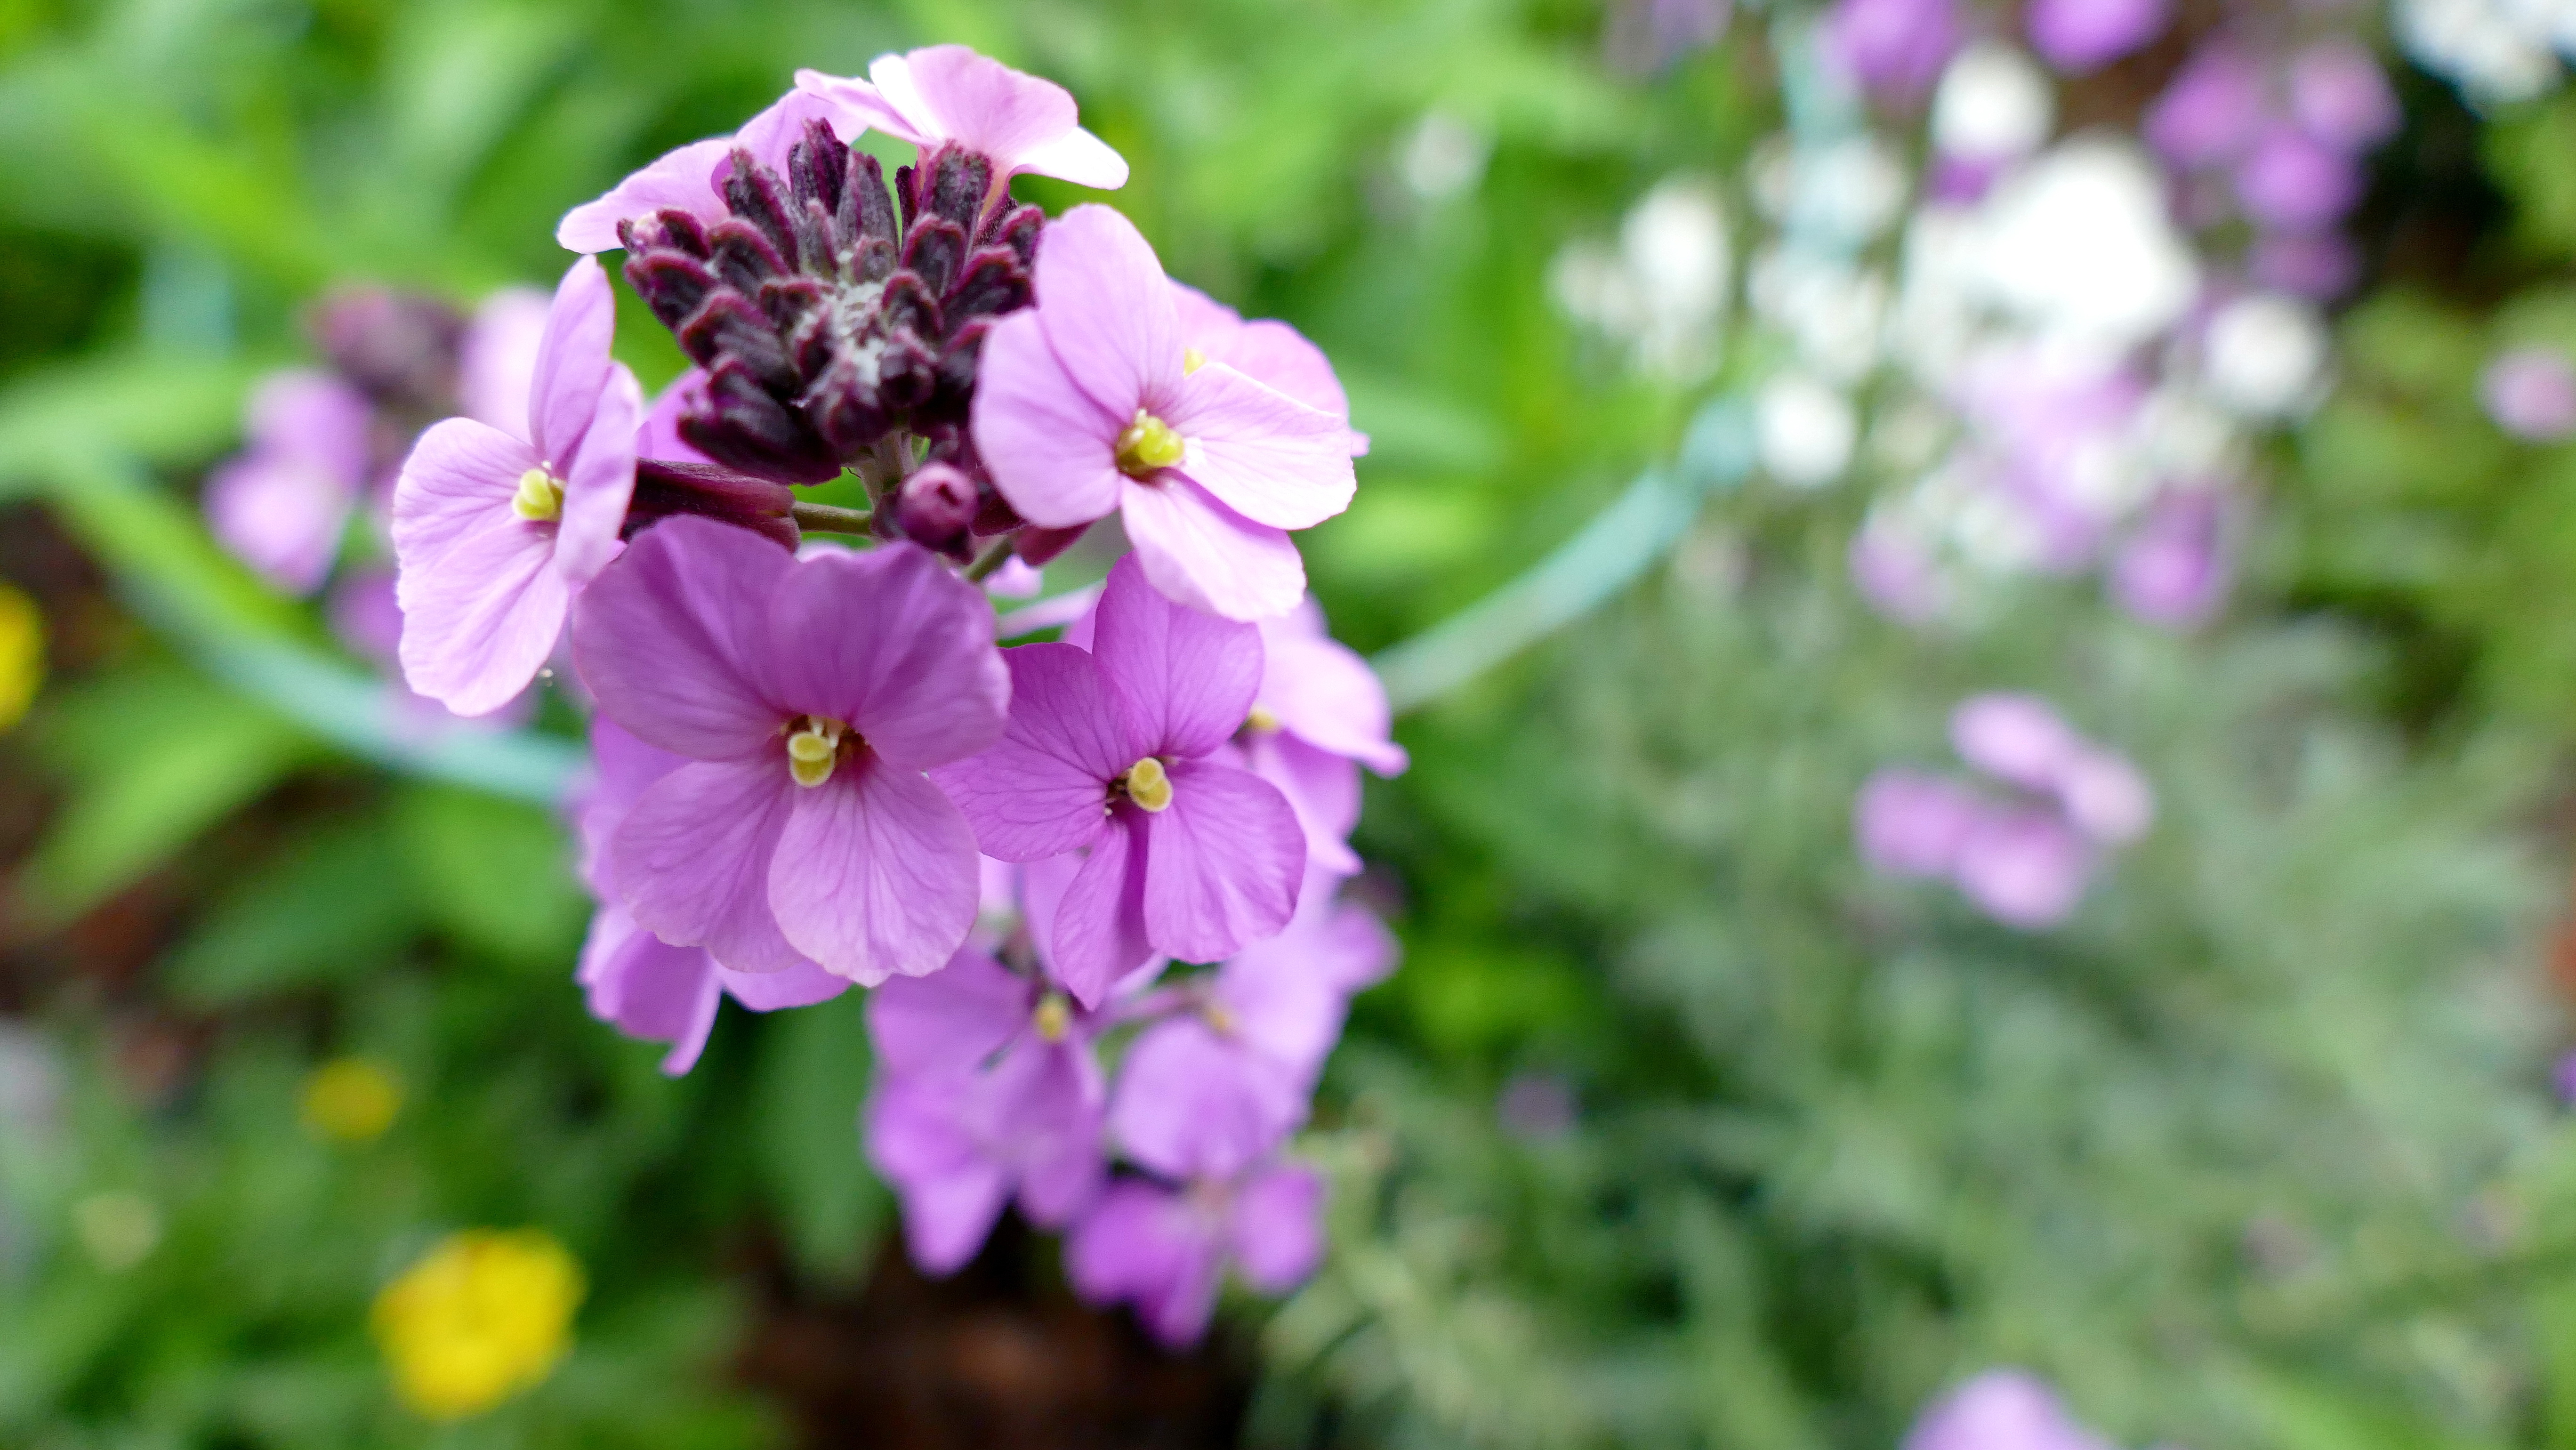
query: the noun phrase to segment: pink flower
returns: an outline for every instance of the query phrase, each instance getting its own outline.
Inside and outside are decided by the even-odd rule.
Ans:
[[[1872,774],[1855,801],[1854,828],[1861,855],[1874,869],[1893,875],[1938,878],[1951,873],[1961,842],[1986,807],[1972,791],[1944,777],[1895,766]]]
[[[1222,363],[1301,403],[1347,422],[1350,410],[1346,392],[1324,352],[1287,323],[1272,319],[1246,321],[1239,313],[1190,286],[1174,281],[1171,285],[1183,344],[1210,362]],[[1367,442],[1365,435],[1353,435],[1353,456],[1365,455]]]
[[[2222,40],[2204,44],[2179,71],[2143,117],[2143,135],[2171,164],[2188,169],[2232,162],[2250,146],[2264,119],[2266,82],[2262,67],[2243,51]]]
[[[1962,41],[1954,0],[1837,0],[1824,21],[1826,42],[1835,58],[1867,89],[1890,96],[1909,99],[1927,92]]]
[[[449,419],[424,432],[403,467],[395,491],[392,526],[403,614],[402,663],[411,688],[469,717],[495,710],[528,684],[555,644],[573,594],[615,557],[635,472],[634,436],[642,400],[632,375],[608,356],[615,307],[606,276],[593,258],[574,264],[557,290],[536,360],[528,400],[529,431],[524,438],[472,419]]]
[[[1176,304],[1152,250],[1126,219],[1105,207],[1083,206],[1068,212],[1042,234],[1035,263],[1035,306],[1004,317],[985,338],[971,416],[974,441],[1001,494],[1024,519],[1044,529],[1072,528],[1118,511],[1148,579],[1171,598],[1234,620],[1285,614],[1303,596],[1303,566],[1285,531],[1312,526],[1346,508],[1354,492],[1353,438],[1341,417],[1298,401],[1227,364],[1189,357]]]
[[[1382,685],[1360,655],[1329,637],[1320,611],[1309,598],[1286,616],[1261,623],[1265,662],[1262,681],[1241,739],[1248,765],[1286,795],[1306,828],[1309,860],[1342,875],[1355,874],[1361,865],[1346,843],[1360,810],[1359,763],[1384,777],[1400,774],[1409,765],[1405,750],[1390,739],[1391,711]]]
[[[1258,630],[1178,607],[1147,586],[1138,560],[1120,560],[1102,594],[1091,652],[1070,644],[1037,644],[1006,651],[1013,689],[1008,732],[994,748],[936,773],[971,822],[984,853],[1006,861],[1033,862],[1085,851],[1049,929],[1055,967],[1078,1001],[1096,1006],[1119,976],[1159,951],[1187,961],[1218,961],[1285,926],[1294,910],[1306,857],[1304,833],[1289,803],[1273,785],[1228,762],[1231,738],[1247,717],[1262,676],[1263,653]]]
[[[295,370],[272,374],[255,390],[246,414],[247,450],[222,466],[209,478],[204,502],[211,530],[228,550],[278,587],[304,595],[318,588],[334,562],[349,518],[371,472],[373,411],[364,394],[323,372]]]
[[[1311,1274],[1323,1254],[1320,1214],[1325,1188],[1319,1175],[1301,1166],[1274,1163],[1232,1180],[1202,1180],[1180,1190],[1135,1178],[1114,1183],[1066,1239],[1065,1269],[1080,1296],[1093,1304],[1132,1303],[1148,1331],[1167,1346],[1185,1346],[1205,1333],[1226,1266],[1230,1261],[1253,1287],[1266,1293],[1286,1293]]]
[[[2240,205],[2257,227],[2294,234],[2312,233],[2336,223],[2360,199],[2364,180],[2352,158],[2294,126],[2277,125],[2264,129],[2238,167],[2233,180]]]
[[[968,825],[923,770],[977,751],[1001,734],[1009,681],[992,644],[992,615],[978,592],[909,544],[795,560],[777,544],[748,531],[685,516],[654,525],[587,592],[573,630],[573,659],[604,713],[642,741],[692,761],[649,787],[613,835],[607,860],[637,922],[674,945],[702,946],[735,971],[780,971],[808,958],[830,973],[869,985],[940,968],[963,941],[977,914],[978,865]]]
[[[485,297],[462,336],[458,351],[457,395],[463,414],[517,437],[529,436],[528,406],[536,361],[552,310],[547,293],[532,287],[508,287]]]
[[[2111,1450],[2105,1442],[2074,1421],[2054,1392],[2032,1376],[2017,1370],[1996,1370],[1976,1376],[1928,1408],[1903,1440],[1901,1450]]]
[[[2555,442],[2576,433],[2576,365],[2565,352],[2546,346],[2527,346],[2498,355],[2482,372],[2479,384],[2481,404],[2500,428],[2516,437],[2530,442]]]
[[[2004,924],[2029,931],[2061,924],[2080,901],[2094,868],[2094,854],[2087,841],[2053,811],[2032,807],[1982,811],[1962,837],[1953,866],[1958,888],[1987,915]]]
[[[2366,47],[2347,37],[2335,37],[2310,44],[2291,61],[2289,76],[2291,110],[2301,127],[2319,142],[2352,153],[2363,152],[2394,134],[2403,121],[2401,107],[2376,58]]]
[[[688,763],[684,758],[646,745],[606,718],[594,719],[591,735],[597,777],[575,811],[586,882],[601,902],[582,950],[576,976],[592,1015],[631,1037],[673,1044],[660,1066],[667,1076],[686,1075],[702,1052],[723,997],[728,996],[757,1012],[812,1005],[841,994],[850,984],[804,961],[777,972],[749,973],[727,971],[701,948],[671,946],[641,928],[620,903],[606,846],[629,810],[652,784]]]
[[[607,193],[568,212],[559,223],[555,238],[565,249],[590,255],[622,247],[618,226],[668,209],[683,211],[711,225],[729,215],[722,191],[734,149],[747,149],[755,160],[783,174],[789,154],[810,119],[827,122],[844,141],[856,139],[865,123],[828,99],[798,89],[749,119],[733,136],[697,141],[677,148],[623,179]]]
[[[946,142],[990,158],[997,190],[1013,175],[1029,172],[1097,189],[1117,189],[1128,179],[1128,165],[1115,151],[1078,125],[1075,99],[1059,85],[1013,69],[960,45],[943,45],[876,57],[865,80],[837,77],[810,70],[797,72],[798,92],[816,96],[880,131],[926,149]]]
[[[2163,32],[2170,18],[2169,0],[2033,0],[2025,18],[2032,45],[2056,69],[2073,75],[2088,72],[2139,49]]]

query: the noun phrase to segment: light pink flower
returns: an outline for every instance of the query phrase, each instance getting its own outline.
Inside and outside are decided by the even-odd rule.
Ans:
[[[318,588],[334,563],[348,521],[371,471],[373,410],[365,396],[336,377],[307,369],[270,374],[253,394],[246,414],[246,451],[218,468],[206,483],[205,506],[211,530],[230,552],[282,589],[305,595]]]
[[[464,415],[517,437],[529,437],[528,406],[537,358],[551,312],[551,300],[543,290],[521,286],[502,289],[483,299],[459,344],[457,396]]]
[[[1309,598],[1286,616],[1261,622],[1265,662],[1262,683],[1241,740],[1248,764],[1289,798],[1307,832],[1309,860],[1340,875],[1355,874],[1361,865],[1346,843],[1360,812],[1359,764],[1386,778],[1402,773],[1409,763],[1405,750],[1390,739],[1391,711],[1382,684],[1359,654],[1329,637],[1320,611]]]
[[[607,193],[568,212],[557,226],[556,239],[565,249],[591,255],[621,247],[618,226],[667,209],[683,211],[711,225],[729,214],[720,190],[730,171],[731,152],[739,146],[769,168],[783,172],[789,155],[809,120],[825,120],[845,143],[857,139],[865,122],[828,98],[796,89],[754,116],[731,136],[697,141],[677,148],[623,179]]]
[[[1174,599],[1227,618],[1251,620],[1287,613],[1304,594],[1304,567],[1285,531],[1310,527],[1346,508],[1355,490],[1351,435],[1343,419],[1287,395],[1224,363],[1189,358],[1173,296],[1151,248],[1125,218],[1103,206],[1075,207],[1042,234],[1035,265],[1036,306],[1005,316],[985,338],[972,414],[973,439],[1001,494],[1023,518],[1043,528],[1071,528],[1118,511],[1148,580]]]
[[[1058,84],[1013,69],[961,45],[939,45],[875,58],[865,81],[806,70],[796,73],[798,91],[830,101],[836,109],[896,138],[927,148],[946,142],[988,157],[994,164],[993,185],[1000,188],[1011,175],[1028,172],[1098,189],[1117,189],[1128,179],[1128,165],[1120,155],[1078,124],[1075,99]]]
[[[1326,1191],[1320,1175],[1301,1165],[1272,1163],[1234,1179],[1204,1179],[1178,1189],[1132,1177],[1115,1182],[1066,1238],[1065,1269],[1078,1294],[1095,1305],[1131,1302],[1148,1331],[1169,1347],[1189,1344],[1205,1333],[1225,1269],[1230,1262],[1250,1285],[1264,1293],[1283,1294],[1310,1276],[1324,1253],[1320,1215]]]

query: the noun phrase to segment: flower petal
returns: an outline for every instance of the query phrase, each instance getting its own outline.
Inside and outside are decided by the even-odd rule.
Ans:
[[[1095,1209],[1069,1235],[1064,1253],[1067,1276],[1084,1300],[1099,1305],[1131,1301],[1147,1328],[1165,1345],[1177,1348],[1199,1339],[1212,1315],[1221,1267],[1221,1245],[1175,1192],[1131,1178],[1112,1185]]]
[[[1025,518],[1042,528],[1068,528],[1091,522],[1117,509],[1123,477],[1115,463],[1115,442],[1128,417],[1107,411],[1079,386],[1048,342],[1038,315],[1029,309],[1004,317],[986,334],[979,357],[977,383],[970,411],[975,446],[1005,500]]]
[[[1139,407],[1159,413],[1183,396],[1183,350],[1177,315],[1163,271],[1150,245],[1125,216],[1103,205],[1087,204],[1070,209],[1041,233],[1035,263],[1036,311],[1048,341],[1074,383],[1123,429]]]
[[[928,1274],[949,1274],[974,1257],[1006,1203],[1011,1181],[1005,1168],[985,1154],[973,1136],[954,1120],[955,1080],[931,1077],[882,1080],[868,1103],[865,1116],[868,1156],[896,1188],[902,1203],[907,1241],[914,1262]]]
[[[1092,657],[1074,646],[1041,643],[1001,652],[1011,678],[1011,709],[1003,740],[978,755],[935,769],[934,777],[972,824],[984,853],[1012,863],[1042,860],[1080,847],[1100,833],[1106,819],[1107,784],[1147,753],[1145,744],[1130,733],[1110,698]]]
[[[1260,734],[1244,743],[1241,757],[1252,772],[1279,789],[1290,804],[1306,834],[1309,865],[1342,877],[1359,873],[1361,863],[1346,841],[1360,814],[1361,790],[1357,763],[1321,750],[1287,734]]]
[[[870,994],[865,1008],[870,1035],[883,1070],[903,1074],[976,1068],[1030,1025],[1032,985],[971,946],[960,949],[943,969],[925,976],[892,978]]]
[[[568,467],[555,543],[554,566],[573,585],[587,584],[622,548],[620,536],[635,483],[637,434],[643,408],[639,387],[629,369],[613,363],[590,427]]]
[[[1320,1219],[1325,1196],[1325,1183],[1312,1169],[1289,1164],[1255,1176],[1239,1187],[1229,1229],[1233,1257],[1244,1279],[1257,1290],[1270,1295],[1285,1294],[1309,1277],[1322,1260],[1324,1244]]]
[[[1288,529],[1308,528],[1347,509],[1356,489],[1350,430],[1342,419],[1298,401],[1222,363],[1211,361],[1188,376],[1166,421],[1188,441],[1188,454],[1179,469],[1252,522]]]
[[[1075,130],[1077,111],[1073,97],[1058,84],[1014,69],[962,45],[948,44],[915,49],[903,57],[920,103],[937,122],[947,138],[993,159],[1000,171],[1020,170],[1023,153]]]
[[[851,984],[845,979],[826,972],[806,961],[774,972],[739,972],[717,967],[717,974],[726,994],[751,1011],[764,1012],[809,1006],[833,999],[847,991]]]
[[[728,158],[733,143],[729,138],[714,138],[680,146],[623,179],[610,191],[569,211],[559,223],[555,240],[568,251],[591,254],[619,249],[618,224],[667,209],[680,210],[709,221],[726,215],[724,204],[712,181],[717,168]]]
[[[1157,1024],[1137,1039],[1121,1063],[1108,1121],[1122,1152],[1136,1163],[1169,1179],[1230,1178],[1270,1153],[1306,1116],[1305,1084],[1284,1065],[1275,1063],[1216,1033],[1201,1017],[1187,1014]]]
[[[894,542],[863,553],[823,552],[800,561],[779,582],[771,598],[765,669],[771,696],[795,711],[839,719],[857,728],[878,755],[916,770],[970,756],[1001,739],[1007,718],[1011,676],[994,644],[994,615],[984,596],[916,545]]]
[[[783,971],[805,960],[783,935],[769,905],[770,862],[789,820],[796,786],[780,763],[768,760],[689,763],[650,787],[629,813],[609,842],[610,868],[636,921],[669,943],[704,947],[722,965],[739,972]]]
[[[577,259],[558,286],[538,348],[529,403],[529,443],[559,475],[569,466],[591,424],[612,367],[610,352],[615,316],[614,295],[603,269],[593,255]]]
[[[1155,949],[1145,930],[1146,837],[1143,829],[1126,818],[1143,814],[1130,810],[1112,818],[1112,825],[1093,843],[1057,905],[1048,926],[1050,964],[1059,982],[1087,1009],[1099,1006],[1122,977],[1153,957]]]
[[[749,669],[769,622],[769,595],[793,558],[782,547],[748,531],[694,518],[673,518],[644,531],[585,591],[573,630],[572,655],[579,674],[605,713],[644,742],[697,759],[720,759],[762,752],[783,781],[786,773],[766,752],[789,711],[764,698]]]
[[[1088,188],[1108,190],[1121,188],[1129,178],[1129,166],[1122,155],[1086,129],[1076,127],[1054,139],[1019,151],[1011,169],[1050,177]]]
[[[685,1076],[701,1053],[716,1015],[721,995],[715,966],[704,950],[669,946],[638,926],[622,907],[609,904],[595,913],[577,973],[591,1014],[630,1037],[673,1044],[660,1067],[667,1076]]]
[[[1251,624],[1227,620],[1177,604],[1151,586],[1138,559],[1131,555],[1113,566],[1094,617],[1092,652],[1104,680],[1144,753],[1196,758],[1215,750],[1243,726],[1263,675],[1262,633]]]
[[[1291,618],[1264,624],[1265,668],[1256,703],[1269,712],[1286,732],[1319,749],[1359,761],[1383,777],[1401,773],[1409,763],[1405,750],[1390,739],[1391,709],[1382,684],[1359,653],[1323,635],[1319,623],[1310,633]]]
[[[1242,769],[1200,761],[1185,761],[1170,767],[1172,802],[1166,810],[1144,817],[1148,839],[1144,904],[1148,936],[1154,947],[1186,962],[1214,962],[1285,927],[1294,910],[1305,865],[1305,835],[1286,799],[1271,785]]]
[[[864,753],[842,762],[825,784],[814,789],[794,787],[794,804],[768,872],[768,899],[790,943],[825,970],[872,987],[893,975],[920,976],[946,965],[974,923],[979,897],[979,867],[972,831],[944,793],[918,771]]]
[[[529,435],[528,409],[537,354],[551,308],[548,294],[536,288],[513,285],[491,294],[479,305],[459,347],[457,393],[464,414],[521,439]]]
[[[1121,496],[1122,522],[1148,579],[1164,594],[1184,604],[1231,620],[1259,620],[1287,613],[1303,597],[1306,585],[1302,561],[1285,532],[1246,520],[1178,473],[1167,470],[1154,482],[1128,481]]]
[[[561,631],[570,591],[550,565],[553,544],[547,530],[519,519],[510,507],[520,474],[538,461],[528,445],[472,420],[452,419],[428,429],[415,446],[396,483],[391,530],[399,567],[397,598],[405,619],[399,651],[408,685],[462,715],[481,715],[504,705],[533,679]]]

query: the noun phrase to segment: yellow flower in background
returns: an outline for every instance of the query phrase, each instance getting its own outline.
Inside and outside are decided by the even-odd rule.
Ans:
[[[451,1421],[478,1415],[544,1380],[569,1347],[571,1321],[584,1292],[582,1271],[560,1242],[540,1229],[470,1230],[452,1235],[383,1290],[373,1306],[372,1325],[402,1402],[428,1419]]]
[[[307,1131],[320,1138],[356,1144],[373,1141],[388,1129],[399,1112],[402,1098],[400,1083],[386,1066],[367,1058],[345,1057],[324,1064],[309,1075],[302,1091],[300,1118]]]
[[[16,588],[0,582],[0,731],[13,726],[24,716],[36,694],[44,675],[44,634],[42,617],[33,600]]]

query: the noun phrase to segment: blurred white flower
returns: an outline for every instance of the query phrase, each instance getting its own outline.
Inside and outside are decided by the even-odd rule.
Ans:
[[[1423,201],[1438,202],[1469,192],[1481,181],[1491,155],[1491,141],[1485,134],[1451,113],[1435,110],[1424,114],[1400,147],[1397,163],[1398,174],[1408,190]]]
[[[1731,279],[1731,255],[1724,210],[1712,186],[1694,178],[1673,178],[1652,189],[1624,219],[1616,251],[1588,242],[1569,243],[1550,264],[1550,294],[1565,313],[1629,344],[1640,367],[1682,380],[1699,377],[1713,367]]]
[[[1771,248],[1756,259],[1747,276],[1748,301],[1766,322],[1791,339],[1803,364],[1834,383],[1853,384],[1879,366],[1888,296],[1888,285],[1878,273],[1859,271],[1839,259],[1783,246]]]
[[[1946,155],[1968,161],[2008,161],[2033,153],[2047,140],[2055,121],[2053,89],[2046,75],[2030,57],[2014,47],[1990,41],[1972,45],[1953,59],[1941,78],[1932,103],[1930,129],[1933,146]]]
[[[1984,298],[2048,339],[2124,352],[2158,334],[2185,314],[2198,288],[2195,256],[2168,216],[2160,173],[2134,144],[2100,134],[2066,141],[2004,179],[1981,209],[1974,281]]]
[[[2423,65],[2454,80],[2475,99],[2489,104],[2528,99],[2555,85],[2561,74],[2559,55],[2576,53],[2576,4],[2568,0],[2401,0],[2395,26],[2401,42]]]
[[[1852,403],[1839,390],[1803,372],[1788,369],[1771,377],[1758,392],[1755,409],[1757,446],[1764,469],[1778,482],[1796,489],[1816,488],[1837,479],[1851,463],[1859,423]]]
[[[2223,406],[2250,418],[2288,417],[2304,411],[2317,402],[2326,371],[2328,340],[2323,321],[2311,305],[2279,294],[2257,293],[2228,302],[2208,321],[2203,343],[2206,382],[2211,393]]]

